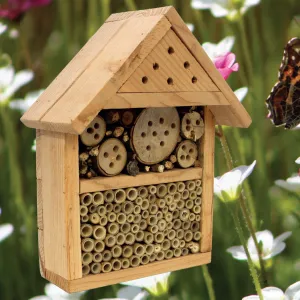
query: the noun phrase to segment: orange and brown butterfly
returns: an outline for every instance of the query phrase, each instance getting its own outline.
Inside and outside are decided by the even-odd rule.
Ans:
[[[266,101],[267,107],[269,111],[268,118],[270,118],[275,126],[285,126],[286,129],[291,129],[300,124],[300,38],[292,38],[287,44],[284,49],[284,53],[278,76],[279,81],[275,85]]]

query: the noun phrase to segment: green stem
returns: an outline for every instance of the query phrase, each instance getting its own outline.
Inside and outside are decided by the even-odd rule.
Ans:
[[[108,17],[109,17],[110,13],[110,6],[111,0],[102,0],[101,3],[102,20],[102,22],[103,24]]]
[[[204,279],[208,292],[209,296],[209,300],[214,300],[216,299],[214,290],[213,285],[212,277],[211,276],[208,269],[207,265],[205,265],[201,267]]]
[[[133,11],[137,10],[137,8],[136,4],[134,0],[125,0],[125,4],[128,10]]]
[[[234,168],[232,157],[230,153],[229,147],[221,125],[218,125],[218,129],[219,135],[218,135],[220,139],[223,152],[225,156],[225,160],[227,165],[227,168],[230,170]]]

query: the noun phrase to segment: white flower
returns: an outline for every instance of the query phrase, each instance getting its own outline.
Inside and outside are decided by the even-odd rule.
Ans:
[[[267,260],[279,254],[285,249],[286,245],[283,241],[291,236],[292,232],[286,232],[280,235],[274,239],[272,234],[269,230],[260,231],[255,233],[258,243],[261,244],[262,258],[263,260]],[[231,253],[233,257],[238,260],[248,260],[245,252],[243,246],[234,246],[227,249],[227,252]],[[248,239],[247,245],[251,258],[258,267],[259,260],[259,256],[252,237]]]
[[[33,79],[33,72],[30,70],[23,70],[16,73],[12,65],[9,65],[4,67],[0,68],[0,103],[5,101],[9,99],[17,90],[29,82]]]
[[[249,166],[240,166],[228,172],[221,176],[214,178],[214,193],[223,201],[233,201],[237,199],[240,195],[243,181],[251,174],[257,161],[255,161]]]
[[[239,13],[243,14],[252,6],[254,6],[260,3],[260,0],[234,0],[236,1],[230,0],[192,0],[191,4],[193,8],[198,9],[210,9],[210,10],[214,17],[227,17],[230,19],[234,19]]]
[[[23,99],[18,99],[10,102],[9,104],[10,108],[14,109],[19,110],[23,113],[27,111],[31,106],[38,98],[43,92],[44,91],[43,89],[41,90],[33,91],[26,94],[25,98]]]
[[[241,103],[243,100],[246,96],[248,92],[248,88],[246,87],[241,87],[243,88],[239,88],[239,89],[234,91],[235,94]]]
[[[1,225],[0,226],[0,242],[1,242],[9,236],[11,235],[14,229],[13,225],[11,224],[3,224]],[[0,216],[2,212],[1,208],[0,207]]]
[[[300,176],[297,174],[292,174],[292,177],[290,177],[285,180],[276,180],[275,183],[278,186],[289,191],[297,193],[300,193]]]
[[[264,300],[300,300],[300,281],[299,281],[289,286],[285,292],[285,293],[280,289],[276,287],[267,287],[262,289],[262,293]],[[255,295],[250,296],[245,297],[241,300],[259,300],[259,296]]]
[[[294,161],[298,164],[300,164],[300,157],[299,157]]]
[[[202,44],[202,47],[211,59],[212,60],[213,60],[217,57],[222,56],[231,51],[232,48],[234,44],[235,38],[234,36],[228,36],[223,39],[217,44],[212,43],[208,42]]]
[[[186,23],[187,26],[192,33],[194,30],[194,24],[190,23]]]
[[[31,148],[32,151],[35,152],[36,152],[36,139],[35,139]]]
[[[0,22],[0,35],[2,35],[7,29],[7,25],[4,24]]]

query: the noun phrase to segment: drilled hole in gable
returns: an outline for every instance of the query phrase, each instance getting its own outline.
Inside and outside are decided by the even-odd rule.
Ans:
[[[145,84],[148,82],[148,77],[144,76],[143,78],[142,76],[142,83]]]
[[[187,69],[190,67],[190,63],[187,61],[185,62],[184,63],[184,68]]]
[[[153,69],[156,70],[160,69],[159,68],[159,64],[158,63],[154,63],[153,65]]]
[[[193,76],[192,78],[192,82],[194,85],[197,81],[197,77]]]
[[[167,129],[164,133],[165,136],[168,136],[169,135],[169,131]]]
[[[168,49],[168,53],[171,54],[173,54],[175,52],[173,47],[169,47]]]
[[[170,85],[174,84],[173,83],[173,79],[171,77],[167,79],[167,83]]]
[[[146,133],[144,132],[142,132],[141,135],[141,137],[144,137],[142,138],[146,137]]]
[[[152,121],[149,121],[148,123],[148,127],[149,125],[150,127],[153,125]]]
[[[159,121],[160,124],[163,124],[164,123],[164,119],[162,118],[160,118]]]
[[[151,146],[149,145],[146,147],[147,151],[150,151],[151,150]]]
[[[157,136],[157,132],[155,130],[152,134],[154,137]]]

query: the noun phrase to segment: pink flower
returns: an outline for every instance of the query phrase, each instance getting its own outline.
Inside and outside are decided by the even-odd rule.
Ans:
[[[214,63],[216,67],[219,71],[225,80],[227,79],[232,72],[234,72],[238,71],[239,67],[239,63],[235,63],[235,58],[236,58],[234,53],[229,52],[224,55],[220,56],[219,56],[214,59]]]
[[[24,12],[32,8],[32,7],[48,5],[52,0],[7,0],[6,2],[2,4],[1,2],[0,7],[0,18],[7,18],[11,20],[16,20],[20,17],[21,17]]]

